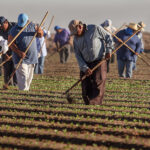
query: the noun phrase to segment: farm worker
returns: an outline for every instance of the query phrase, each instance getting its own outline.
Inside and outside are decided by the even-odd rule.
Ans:
[[[134,35],[126,44],[133,49],[133,50],[137,53],[135,54],[129,50],[126,46],[122,46],[117,52],[117,57],[118,69],[118,73],[120,77],[122,77],[131,78],[132,76],[132,71],[133,65],[136,55],[138,55],[140,53],[141,47],[141,41],[138,37],[137,35]],[[127,27],[127,28],[122,30],[117,33],[117,37],[118,37],[123,41],[124,41],[130,37],[137,29],[138,31],[138,27],[136,23],[130,23]],[[124,76],[124,72],[126,66],[126,73]],[[119,44],[118,40],[116,38],[115,41]]]
[[[6,40],[8,40],[8,34],[11,29],[14,25],[15,25],[17,24],[13,22],[9,22],[5,17],[1,16],[0,17],[0,36],[1,36]],[[6,84],[9,80],[12,73],[14,69],[14,64],[11,58],[10,60],[6,62],[3,66],[4,72],[4,83]],[[9,52],[8,50],[5,54],[2,55],[2,61],[4,61],[12,55],[12,53],[11,48],[9,48]],[[15,74],[12,80],[9,85],[16,85],[17,83],[17,81],[16,74]]]
[[[110,32],[113,33],[117,30],[116,29],[112,24],[112,20],[108,19],[104,21],[101,25],[105,30]],[[107,72],[109,72],[109,66],[110,60],[107,60]],[[115,58],[114,53],[111,57],[111,63],[113,63]],[[113,39],[113,38],[112,37],[112,39]],[[113,42],[113,41],[112,40],[112,42]]]
[[[13,61],[16,67],[22,57],[23,60],[16,72],[18,84],[17,83],[19,90],[24,90],[28,91],[33,78],[34,68],[36,63],[38,62],[37,51],[36,39],[34,39],[27,53],[25,55],[25,50],[26,50],[34,35],[37,29],[38,29],[37,36],[42,37],[43,35],[43,31],[41,28],[37,28],[34,23],[30,23],[25,29],[11,46],[10,46],[13,51]],[[20,30],[24,27],[28,20],[28,16],[25,14],[23,13],[18,16],[18,21],[17,25],[13,27],[10,31],[10,33],[8,39],[9,42],[15,37]]]
[[[139,38],[139,40],[140,38],[142,43],[140,53],[143,53],[144,51],[144,45],[143,38],[142,33],[143,35],[144,28],[141,28],[143,29],[139,32],[137,34]],[[136,63],[138,56],[135,56],[135,59],[133,63],[133,70],[136,70]],[[145,24],[143,22],[139,22],[138,25],[138,26],[142,26],[145,27]]]
[[[6,54],[6,53],[8,50],[8,41],[6,40],[1,36],[0,37],[0,53],[5,54]],[[2,63],[2,57],[0,55],[0,63]],[[2,71],[0,67],[0,75],[2,75]]]
[[[71,47],[70,42],[70,33],[65,29],[58,26],[55,26],[54,29],[56,32],[55,36],[54,41],[56,45],[57,51],[59,52],[60,58],[60,63],[64,64],[65,62],[66,64],[70,56],[70,51]]]
[[[74,35],[74,43],[73,41],[74,46],[74,50],[78,64],[79,64],[80,71],[80,75],[81,79],[86,74],[87,78],[81,82],[82,90],[82,96],[85,103],[87,105],[91,104],[92,105],[101,105],[103,100],[105,88],[105,84],[107,71],[107,67],[106,62],[104,63],[100,66],[93,72],[90,70],[95,66],[104,58],[110,58],[111,54],[112,41],[111,37],[102,27],[94,25],[87,25],[78,20],[72,20],[69,24],[68,26],[72,35]],[[105,44],[104,42],[103,40],[105,40]]]
[[[50,31],[43,30],[44,32],[44,33],[43,37],[36,37],[37,48],[38,54],[38,62],[35,67],[34,73],[37,74],[43,74],[44,66],[45,58],[47,55],[47,51],[45,37],[50,38]]]

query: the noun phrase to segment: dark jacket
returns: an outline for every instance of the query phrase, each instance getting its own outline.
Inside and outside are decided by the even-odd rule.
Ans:
[[[8,40],[9,31],[10,31],[12,27],[16,25],[16,23],[12,22],[8,22],[9,25],[7,31],[2,31],[4,30],[0,29],[0,36],[1,36],[6,40]],[[12,55],[12,50],[10,48],[9,51],[8,50],[6,54],[10,56]],[[5,56],[4,54],[3,57],[3,61],[5,57]]]
[[[117,59],[125,60],[129,60],[134,61],[134,60],[136,56],[132,51],[131,53],[131,49],[130,51],[126,46],[122,46],[117,52]],[[134,50],[135,52],[140,53],[141,47],[141,41],[138,37],[137,35],[134,35],[126,44]],[[116,36],[122,40],[122,41],[126,41],[131,35],[127,34],[125,29],[123,30],[122,30],[119,32],[118,32]],[[120,44],[116,38],[114,38],[114,41]]]

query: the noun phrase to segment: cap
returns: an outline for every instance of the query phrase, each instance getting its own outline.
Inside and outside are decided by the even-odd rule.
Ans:
[[[73,20],[69,23],[68,27],[71,33],[71,35],[73,35],[77,34],[77,27],[76,29],[77,25],[82,24],[82,22],[78,20]]]
[[[3,24],[7,19],[5,17],[1,16],[0,17],[0,25],[4,25]]]
[[[20,27],[24,27],[28,20],[28,16],[24,13],[23,13],[19,15],[18,18],[18,26]]]
[[[54,29],[55,31],[61,29],[61,27],[59,26],[55,26]]]

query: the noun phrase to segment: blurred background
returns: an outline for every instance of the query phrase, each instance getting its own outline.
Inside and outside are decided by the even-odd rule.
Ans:
[[[68,23],[73,19],[78,19],[88,24],[95,24],[99,25],[100,24],[107,19],[111,19],[115,27],[119,27],[124,23],[134,22],[138,23],[139,21],[143,21],[146,25],[145,31],[150,31],[150,25],[149,27],[150,19],[150,7],[150,0],[12,0],[14,1],[6,0],[0,0],[1,1],[0,8],[0,16],[4,16],[10,21],[17,21],[17,18],[20,13],[24,13],[28,14],[30,20],[35,21],[33,22],[39,23],[44,15],[45,15],[46,11],[49,11],[49,16],[47,19],[45,26],[49,26],[48,25],[52,16],[53,16],[54,14],[55,18],[53,25],[58,25],[62,27],[66,28],[68,27]],[[53,28],[52,31],[53,33]]]

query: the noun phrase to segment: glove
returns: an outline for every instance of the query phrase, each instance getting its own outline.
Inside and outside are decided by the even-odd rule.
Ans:
[[[3,44],[2,49],[3,54],[5,54],[9,49],[8,45],[7,44],[7,40],[5,40]]]
[[[49,31],[47,31],[47,39],[50,38],[51,34],[50,36],[51,32]]]
[[[41,53],[38,53],[38,58],[42,57],[41,56]]]
[[[49,30],[47,33],[49,37],[51,33],[51,32]]]
[[[0,53],[1,51],[4,55],[8,50],[9,49],[7,44],[7,40],[2,39],[4,40],[0,41],[1,50]]]
[[[1,35],[0,37],[0,41],[3,41],[4,39]]]
[[[2,48],[3,54],[4,54],[9,50],[8,45],[6,45]]]

